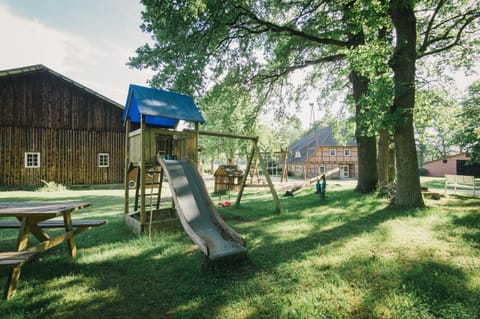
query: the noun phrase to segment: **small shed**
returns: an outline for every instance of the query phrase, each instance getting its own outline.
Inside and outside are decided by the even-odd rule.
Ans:
[[[215,180],[214,191],[217,193],[225,192],[231,190],[238,191],[243,177],[245,173],[236,165],[220,165],[217,169],[214,174]]]
[[[469,175],[473,176],[480,177],[480,164],[476,163],[467,163],[470,159],[469,154],[465,152],[459,154],[448,156],[435,160],[423,163],[422,166],[426,171],[426,176],[431,176],[442,177],[446,175]]]

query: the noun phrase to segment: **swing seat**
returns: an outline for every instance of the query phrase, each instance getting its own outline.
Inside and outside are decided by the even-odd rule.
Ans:
[[[223,207],[227,207],[231,206],[231,202],[227,201],[223,202],[220,202],[219,205]]]

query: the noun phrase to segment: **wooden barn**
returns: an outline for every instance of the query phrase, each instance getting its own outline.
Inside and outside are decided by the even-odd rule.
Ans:
[[[9,187],[38,186],[44,181],[51,181],[65,185],[122,183],[124,176],[124,147],[125,133],[122,123],[123,106],[64,76],[42,65],[35,65],[20,68],[0,71],[0,159],[0,185]]]

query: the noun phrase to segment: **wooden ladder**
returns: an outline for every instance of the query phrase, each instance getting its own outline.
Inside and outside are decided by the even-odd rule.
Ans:
[[[157,168],[153,166],[151,166],[146,169],[145,175],[146,174],[150,175],[150,181],[145,182],[145,197],[149,199],[149,205],[154,205],[158,211],[160,204],[162,183],[163,181],[163,172],[161,168]],[[134,209],[136,212],[139,208],[139,199],[141,196],[141,179],[140,177],[143,172],[142,171],[141,166],[135,166],[135,169],[137,169],[137,175],[135,197]],[[157,186],[157,190],[155,193],[154,190],[155,186]],[[145,179],[148,177],[146,175]]]

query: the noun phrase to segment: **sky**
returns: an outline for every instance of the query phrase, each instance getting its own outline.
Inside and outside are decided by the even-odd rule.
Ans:
[[[140,28],[143,5],[137,0],[0,0],[0,36],[2,43],[0,54],[0,70],[8,69],[38,64],[42,64],[59,73],[121,104],[125,104],[129,84],[147,85],[147,80],[153,75],[153,71],[132,69],[127,66],[128,58],[135,56],[135,50],[146,43],[152,41],[149,35],[142,32]],[[306,101],[300,114],[304,129],[309,127],[311,110],[309,104],[313,101]],[[462,90],[480,76],[465,77],[459,72],[457,83]],[[316,119],[321,118],[317,112]]]
[[[0,51],[0,70],[8,69],[38,64],[42,64],[59,73],[123,105],[125,104],[129,84],[146,85],[146,81],[153,75],[152,71],[131,69],[126,65],[129,57],[135,56],[135,50],[152,39],[140,30],[142,5],[137,0],[87,0],[77,1],[55,0],[0,0],[0,37],[2,41],[2,47]]]

